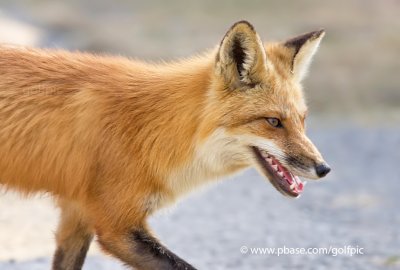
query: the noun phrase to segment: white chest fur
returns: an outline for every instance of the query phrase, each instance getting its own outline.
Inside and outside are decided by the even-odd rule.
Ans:
[[[183,166],[172,172],[168,179],[171,191],[177,196],[188,192],[204,184],[222,177],[234,172],[239,168],[246,166],[246,162],[248,159],[248,151],[245,146],[241,145],[238,139],[228,135],[224,129],[220,128],[215,131],[205,140],[196,145],[194,157]]]

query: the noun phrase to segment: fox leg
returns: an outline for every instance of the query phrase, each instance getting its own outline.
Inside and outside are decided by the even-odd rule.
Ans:
[[[81,270],[88,250],[93,237],[93,232],[90,226],[85,221],[85,219],[82,213],[76,205],[60,200],[59,205],[61,209],[61,219],[56,233],[57,249],[54,256],[52,270]]]
[[[196,269],[169,250],[164,246],[143,227],[140,227],[126,231],[122,233],[112,234],[107,235],[105,234],[98,236],[100,244],[105,251],[110,253],[132,267],[139,270],[196,270]]]

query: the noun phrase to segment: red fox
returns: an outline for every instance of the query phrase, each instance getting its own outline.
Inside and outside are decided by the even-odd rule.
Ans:
[[[305,121],[307,110],[300,84],[324,34],[323,30],[311,32],[283,42],[263,44],[253,26],[244,20],[233,25],[216,48],[202,55],[171,63],[153,64],[122,58],[52,50],[0,46],[0,184],[5,189],[16,190],[27,195],[38,192],[46,192],[54,197],[61,210],[61,219],[56,235],[57,248],[53,261],[52,270],[80,270],[94,234],[103,250],[119,259],[127,265],[140,270],[163,269],[196,269],[164,247],[150,232],[145,219],[157,210],[174,203],[178,197],[202,185],[251,166],[257,168],[284,196],[297,197],[303,192],[303,184],[299,176],[313,179],[325,176],[331,170],[321,155],[305,134]]]

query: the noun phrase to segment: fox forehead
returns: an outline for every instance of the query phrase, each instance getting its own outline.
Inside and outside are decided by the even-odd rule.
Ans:
[[[307,112],[307,107],[303,93],[302,87],[298,83],[294,82],[287,78],[282,77],[273,70],[271,70],[260,85],[259,85],[253,90],[244,91],[240,98],[241,98],[244,111],[247,115],[251,114],[257,117],[277,117],[282,119],[291,118],[295,116],[304,117]]]
[[[274,84],[268,86],[269,89],[266,91],[264,100],[267,106],[268,105],[267,109],[270,111],[275,111],[280,114],[280,117],[284,119],[297,114],[303,116],[307,113],[307,108],[303,93],[301,86],[293,82],[281,78],[276,80],[274,80]],[[279,80],[278,84],[275,82]]]

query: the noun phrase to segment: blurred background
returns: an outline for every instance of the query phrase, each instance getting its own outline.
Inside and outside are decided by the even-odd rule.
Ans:
[[[325,181],[309,184],[301,199],[290,200],[280,195],[252,169],[185,199],[174,208],[157,215],[151,220],[154,230],[165,244],[200,269],[400,269],[400,214],[398,210],[400,183],[400,91],[399,86],[400,56],[400,4],[399,0],[276,1],[256,0],[248,1],[228,0],[181,1],[175,0],[133,1],[79,0],[61,1],[40,0],[22,1],[0,0],[0,42],[42,47],[115,54],[154,61],[176,59],[201,52],[218,44],[226,31],[235,21],[245,19],[251,22],[264,40],[283,40],[308,31],[324,28],[327,33],[315,58],[308,77],[304,83],[310,111],[309,134],[334,170]],[[46,195],[25,200],[14,194],[0,194],[0,270],[34,269],[49,269],[54,245],[53,241],[58,213]],[[240,247],[341,247],[349,246],[364,248],[364,255],[290,255],[282,256],[241,254]],[[84,269],[124,269],[119,263],[100,253],[97,246],[93,245]]]

